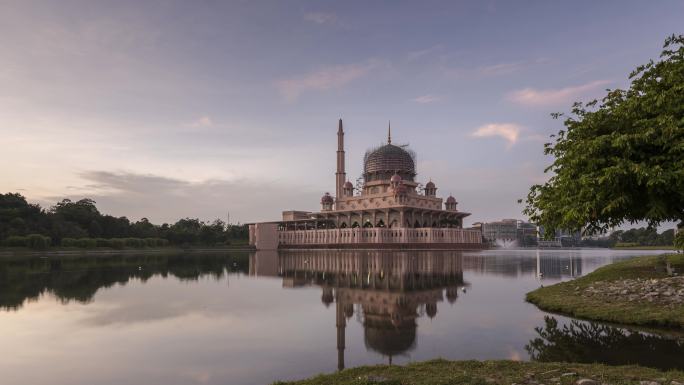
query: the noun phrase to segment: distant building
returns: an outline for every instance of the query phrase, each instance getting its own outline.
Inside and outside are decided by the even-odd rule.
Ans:
[[[543,226],[538,226],[537,224],[516,219],[502,219],[501,221],[497,221],[482,223],[475,223],[473,227],[480,230],[484,241],[492,246],[505,247],[572,247],[580,245],[582,238],[580,232],[573,232],[561,230],[556,231],[555,235],[549,239],[545,238],[544,230]]]
[[[536,224],[514,219],[502,219],[504,220],[476,224],[480,229],[485,241],[493,245],[497,245],[501,247],[519,247],[536,246],[538,239],[538,232]]]

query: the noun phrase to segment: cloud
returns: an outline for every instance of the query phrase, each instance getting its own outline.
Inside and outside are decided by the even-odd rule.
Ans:
[[[530,60],[510,61],[472,67],[446,66],[447,65],[442,66],[442,72],[445,76],[453,78],[471,78],[475,77],[480,78],[485,78],[497,76],[508,75],[528,69],[541,64],[547,63],[549,59],[541,57],[536,59]]]
[[[111,171],[95,170],[80,173],[80,177],[86,181],[79,191],[70,192],[67,198],[76,199],[87,197],[94,199],[101,212],[117,216],[126,216],[134,220],[145,217],[158,224],[165,222],[173,223],[181,218],[188,217],[210,220],[217,218],[224,218],[230,213],[231,222],[243,222],[278,219],[282,210],[292,208],[307,210],[315,210],[320,192],[315,192],[305,186],[297,188],[282,182],[268,182],[244,178],[228,180],[224,179],[209,179],[193,181],[152,174],[144,174],[122,171]],[[48,198],[53,203],[66,197],[64,196]],[[288,202],[289,207],[283,207],[283,202]]]
[[[304,19],[311,22],[318,24],[333,24],[336,22],[337,18],[335,14],[322,12],[309,12],[304,15]]]
[[[311,73],[288,79],[281,80],[276,82],[276,86],[284,98],[289,101],[294,101],[298,99],[301,94],[307,91],[314,90],[319,91],[343,87],[347,84],[366,75],[379,66],[379,62],[375,60],[371,60],[366,63],[335,66],[322,69]]]
[[[477,71],[481,74],[487,76],[492,76],[508,74],[516,72],[524,68],[530,64],[528,62],[520,61],[515,62],[508,62],[491,65],[483,66],[478,68]]]
[[[439,97],[429,94],[421,96],[412,99],[412,101],[421,104],[427,104],[439,101],[441,100]]]
[[[412,51],[408,52],[407,57],[409,61],[416,60],[428,55],[439,52],[443,51],[444,47],[440,44],[421,50]]]
[[[492,123],[478,127],[471,135],[474,137],[492,137],[497,136],[506,140],[509,147],[517,142],[522,128],[521,126],[513,123]]]
[[[196,128],[204,128],[213,127],[214,124],[212,120],[209,116],[201,116],[190,124],[191,127]]]
[[[506,99],[518,104],[528,106],[545,106],[569,103],[594,90],[611,82],[607,80],[597,80],[585,84],[557,89],[552,89],[540,90],[532,88],[526,88],[509,93]]]

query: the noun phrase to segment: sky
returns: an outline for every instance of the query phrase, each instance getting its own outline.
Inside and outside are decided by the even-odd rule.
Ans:
[[[135,220],[145,217],[156,223],[173,222],[182,217],[230,219],[232,223],[279,219],[282,209],[318,210],[321,194],[335,191],[334,183],[337,119],[344,119],[348,179],[360,177],[364,151],[386,140],[387,123],[391,120],[393,143],[408,143],[417,154],[418,180],[436,182],[439,197],[455,196],[460,210],[472,213],[465,223],[523,217],[518,199],[525,197],[531,184],[545,182],[544,168],[553,160],[543,154],[543,143],[563,126],[549,116],[553,112],[568,112],[572,103],[604,96],[606,89],[627,87],[629,74],[636,66],[657,58],[667,35],[684,33],[684,1],[489,1],[194,1],[0,0],[0,192],[17,192],[47,208],[64,198],[93,198],[102,212]]]

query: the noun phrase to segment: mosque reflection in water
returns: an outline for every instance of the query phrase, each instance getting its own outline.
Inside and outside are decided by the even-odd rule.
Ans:
[[[400,355],[413,349],[416,344],[417,318],[424,316],[432,318],[437,315],[437,303],[446,300],[452,304],[456,302],[461,289],[463,293],[467,284],[463,281],[462,255],[457,252],[446,253],[424,252],[393,252],[371,251],[330,252],[322,251],[310,252],[301,251],[292,253],[258,252],[250,258],[250,276],[282,276],[284,287],[320,286],[322,293],[321,300],[325,306],[335,305],[336,315],[335,324],[337,331],[338,369],[344,369],[345,332],[347,324],[355,315],[364,328],[364,341],[367,348],[387,357],[391,365],[393,356]]]

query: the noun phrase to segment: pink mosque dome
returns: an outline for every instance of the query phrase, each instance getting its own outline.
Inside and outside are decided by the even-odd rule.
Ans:
[[[321,204],[333,204],[334,202],[334,201],[331,195],[327,192],[322,196],[321,200]]]
[[[453,204],[457,203],[454,197],[450,195],[446,200],[446,203],[455,203]]]
[[[429,181],[425,186],[425,188],[429,189],[433,189],[435,188],[435,184],[431,181]]]

